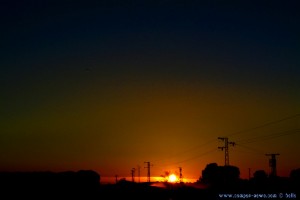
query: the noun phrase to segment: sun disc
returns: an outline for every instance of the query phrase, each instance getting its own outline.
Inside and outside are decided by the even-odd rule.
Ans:
[[[171,174],[168,179],[170,183],[171,182],[176,182],[177,180],[177,176],[175,174]]]

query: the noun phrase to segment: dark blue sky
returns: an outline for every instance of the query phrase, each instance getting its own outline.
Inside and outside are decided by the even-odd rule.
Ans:
[[[285,81],[295,79],[294,75],[299,73],[299,13],[296,1],[231,1],[227,2],[215,1],[208,3],[199,3],[195,1],[133,1],[42,1],[9,1],[1,5],[2,31],[2,45],[1,61],[9,73],[26,70],[27,74],[37,70],[48,70],[54,68],[67,71],[61,65],[72,65],[72,68],[98,68],[107,73],[113,70],[113,74],[133,73],[140,77],[147,74],[152,78],[167,73],[177,76],[193,77],[197,79],[201,78],[220,78],[250,81],[254,78],[260,80],[269,79],[273,76]],[[208,73],[208,77],[202,75]]]
[[[23,167],[27,169],[64,169],[75,166],[79,168],[93,166],[101,172],[111,175],[118,171],[117,166],[122,165],[122,159],[129,159],[134,164],[148,158],[161,158],[168,157],[170,153],[182,150],[206,140],[211,136],[216,138],[222,134],[228,134],[287,116],[300,113],[300,36],[300,9],[298,1],[172,1],[168,0],[156,1],[73,1],[69,0],[53,1],[18,1],[8,0],[0,2],[0,14],[1,30],[0,34],[1,98],[2,112],[0,125],[2,137],[0,147],[11,156],[2,156],[0,163],[4,169]],[[265,131],[253,133],[255,137],[285,129],[282,126]],[[299,127],[299,120],[285,126],[286,130]],[[186,170],[190,176],[199,176],[192,166]],[[296,166],[299,162],[281,169],[286,174],[288,168]],[[218,156],[212,156],[211,161],[220,161]],[[283,144],[298,140],[287,138]],[[39,164],[34,165],[35,161],[48,157]],[[138,155],[130,154],[140,148]],[[141,130],[146,131],[139,140]],[[274,147],[280,143],[264,145]],[[200,167],[204,167],[206,163],[201,161]],[[74,161],[77,157],[85,162]],[[282,147],[278,147],[283,151],[290,151]],[[155,152],[148,151],[154,146]],[[109,169],[117,169],[110,174]],[[163,141],[163,145],[156,141]]]

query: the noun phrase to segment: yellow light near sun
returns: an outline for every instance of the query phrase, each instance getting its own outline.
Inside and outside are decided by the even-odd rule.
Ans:
[[[168,182],[172,182],[173,183],[177,181],[178,179],[176,175],[175,174],[171,174],[170,176],[169,174],[168,181]]]

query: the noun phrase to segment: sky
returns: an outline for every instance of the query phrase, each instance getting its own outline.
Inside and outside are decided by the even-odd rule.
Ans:
[[[269,153],[277,153],[277,173],[281,176],[289,176],[290,171],[300,167],[299,151],[300,129],[300,25],[299,4],[295,1],[186,1],[172,0],[138,1],[134,0],[122,1],[72,1],[68,0],[56,1],[15,1],[3,0],[0,4],[1,31],[0,36],[1,95],[0,136],[0,171],[61,171],[87,169],[95,170],[103,177],[127,177],[131,175],[131,169],[140,167],[140,176],[147,176],[146,162],[151,162],[151,176],[159,176],[168,171],[178,174],[180,166],[184,177],[198,179],[206,165],[213,162],[224,166],[224,151],[217,149],[225,144],[217,137],[226,137],[237,145],[229,147],[230,164],[239,167],[243,179],[261,168],[269,173]]]

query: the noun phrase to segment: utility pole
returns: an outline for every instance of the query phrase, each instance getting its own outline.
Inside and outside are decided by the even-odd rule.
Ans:
[[[138,174],[139,182],[140,184],[140,165],[137,166],[138,170]]]
[[[251,178],[251,168],[249,168],[248,171],[249,181]]]
[[[264,154],[267,156],[271,156],[271,158],[269,160],[269,165],[271,169],[271,171],[270,176],[275,177],[277,176],[276,167],[276,156],[281,155],[278,153],[275,153],[271,154]]]
[[[132,182],[134,182],[135,172],[135,168],[132,168],[131,172],[132,178]]]
[[[180,183],[182,183],[182,167],[179,167],[179,173],[180,171],[179,176]]]
[[[218,147],[219,150],[220,148],[223,152],[223,149],[225,149],[225,166],[229,166],[229,145],[230,145],[234,146],[235,144],[235,142],[229,142],[227,137],[218,137],[218,139],[224,141],[225,145],[221,147]]]
[[[150,162],[149,161],[147,162],[143,162],[147,164],[148,165],[145,167],[143,167],[148,169],[147,176],[147,182],[151,183],[150,182]]]
[[[118,182],[118,175],[115,175],[115,180],[117,184]]]

